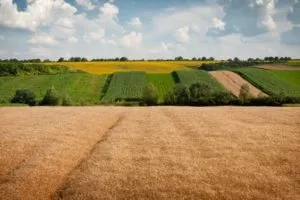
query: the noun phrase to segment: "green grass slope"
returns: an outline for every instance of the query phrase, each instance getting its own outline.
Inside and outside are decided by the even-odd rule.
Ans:
[[[147,84],[147,77],[146,73],[142,72],[117,72],[113,74],[113,75],[109,85],[107,91],[102,99],[103,104],[104,103],[112,103],[118,101],[137,101],[141,100],[143,95],[143,91]]]
[[[58,90],[61,94],[68,93],[71,98],[76,104],[81,105],[79,104],[87,105],[94,104],[99,102],[100,95],[100,91],[105,81],[105,76],[92,75],[88,74],[80,73],[69,73],[71,74],[48,75],[33,76],[17,77],[0,77],[0,103],[8,103],[13,96],[17,89],[25,88],[29,88],[33,90],[37,96],[38,99],[41,100],[47,89],[53,86]]]
[[[156,88],[158,92],[159,96],[159,101],[162,102],[164,98],[165,95],[174,88],[175,84],[175,83],[171,74],[148,74],[147,77],[148,83],[153,84]]]
[[[190,85],[194,83],[201,82],[208,84],[216,91],[225,91],[225,88],[220,84],[207,72],[203,70],[184,70],[180,71],[175,71],[173,74],[173,75],[177,82],[186,85]]]
[[[283,93],[288,96],[300,96],[300,71],[275,71],[252,68],[247,68],[249,69],[243,69],[233,70],[242,76],[244,78],[265,92],[272,95],[273,94],[278,94]]]

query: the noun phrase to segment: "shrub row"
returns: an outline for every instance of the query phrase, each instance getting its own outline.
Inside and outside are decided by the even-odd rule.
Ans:
[[[291,104],[300,103],[300,97],[288,97],[283,94],[271,96],[263,96],[256,98],[251,97],[248,92],[247,87],[242,87],[240,93],[240,98],[235,97],[232,93],[228,92],[214,92],[208,84],[202,83],[196,83],[188,87],[184,85],[179,85],[181,84],[176,85],[174,89],[166,95],[164,101],[164,105],[171,105],[194,106],[218,106],[227,105],[250,106],[280,106],[284,104]]]
[[[73,101],[71,99],[68,94],[61,95],[56,91],[54,87],[50,87],[46,92],[43,98],[39,103],[37,99],[36,100],[36,96],[32,90],[26,88],[24,89],[18,89],[15,94],[13,98],[11,99],[11,103],[26,104],[30,105],[31,106],[39,105],[44,106],[56,106],[60,105],[65,106],[71,106],[73,105]]]
[[[199,68],[200,69],[208,71],[225,70],[236,69],[240,68],[251,67],[264,64],[264,65],[269,64],[275,64],[282,63],[286,63],[286,61],[275,61],[269,62],[252,60],[250,61],[243,61],[237,60],[239,61],[234,61],[215,63],[206,63],[202,64]]]
[[[0,62],[0,76],[14,76],[33,75],[40,75],[57,74],[61,74],[71,72],[67,67],[63,66],[54,65],[34,64],[26,64],[18,62]]]

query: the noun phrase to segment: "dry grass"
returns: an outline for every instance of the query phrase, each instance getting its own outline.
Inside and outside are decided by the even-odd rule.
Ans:
[[[77,69],[88,72],[94,74],[110,74],[115,72],[124,71],[144,71],[148,73],[169,73],[176,70],[184,69],[188,67],[199,66],[204,63],[211,63],[211,61],[156,61],[132,62],[127,62],[73,62],[51,63],[47,64],[59,64],[64,65],[71,68]]]
[[[0,167],[0,196],[4,199],[46,199],[52,197],[58,199],[300,199],[300,160],[300,108],[246,108],[224,107],[220,108],[162,107],[147,108],[95,107],[93,108],[0,108],[1,119],[0,124],[1,150]]]
[[[210,73],[213,77],[217,79],[217,81],[221,83],[227,90],[232,92],[235,96],[239,97],[241,87],[243,86],[241,85],[247,84],[249,87],[251,95],[255,97],[262,96],[267,96],[267,95],[257,88],[247,81],[237,74],[233,72],[227,71],[213,71],[215,72],[210,72]]]

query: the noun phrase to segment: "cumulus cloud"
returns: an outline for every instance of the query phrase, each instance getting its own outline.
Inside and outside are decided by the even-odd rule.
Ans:
[[[135,17],[131,19],[128,23],[132,28],[136,29],[140,29],[144,26],[143,25],[139,17]]]
[[[90,1],[92,0],[76,0],[76,3],[81,6],[89,10],[91,10],[95,9],[95,5]]]
[[[142,33],[133,31],[127,34],[122,37],[121,36],[120,43],[121,45],[128,48],[137,48],[141,46],[143,40],[143,36]]]
[[[212,19],[212,23],[214,28],[221,30],[225,30],[225,27],[226,23],[219,19],[215,17],[215,18]]]
[[[16,4],[13,4],[12,0],[1,0],[0,9],[0,25],[11,28],[20,28],[35,31],[39,26],[43,24],[47,24],[54,20],[62,17],[63,16],[68,17],[73,15],[77,10],[75,7],[67,3],[63,0],[31,0],[27,2],[28,4],[26,9],[24,12],[18,11]]]
[[[215,26],[208,31],[208,35],[215,36],[220,36],[235,33],[240,33],[245,36],[252,36],[262,34],[268,32],[275,31],[277,27],[274,17],[276,10],[276,6],[277,0],[247,0],[243,1],[239,0],[225,0],[219,2],[222,7],[225,14],[221,21],[227,26],[223,30],[223,24],[217,22],[222,22],[217,20],[214,21],[221,26],[217,27]]]
[[[79,40],[75,37],[73,36],[69,38],[68,37],[68,42],[71,43],[77,43],[78,41]]]
[[[174,34],[175,39],[179,42],[184,43],[186,43],[190,41],[190,34],[189,36],[190,28],[188,27],[184,27],[177,29]]]
[[[150,50],[149,53],[161,55],[161,54],[165,54],[169,53],[169,48],[168,44],[167,44],[164,42],[162,42],[159,46]]]
[[[94,32],[90,32],[85,34],[84,37],[84,41],[88,42],[93,41],[99,41],[103,39],[105,35],[105,30],[103,29],[99,29],[98,31]]]
[[[44,45],[56,45],[57,43],[57,41],[51,36],[43,32],[38,32],[29,40],[27,41],[31,44],[37,45],[35,44]]]

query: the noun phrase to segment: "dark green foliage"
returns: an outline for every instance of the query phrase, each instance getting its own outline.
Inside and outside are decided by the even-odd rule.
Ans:
[[[156,105],[158,102],[158,92],[156,88],[155,88],[153,84],[148,84],[145,88],[143,92],[143,103],[146,105]]]
[[[165,99],[164,103],[167,105],[183,105],[204,106],[225,105],[233,104],[231,103],[237,99],[230,93],[222,91],[219,91],[215,92],[210,85],[209,85],[205,83],[199,82],[193,84],[188,87],[184,85],[177,85],[172,92],[168,93],[165,97]]]
[[[50,87],[52,88],[48,89],[43,99],[40,104],[40,105],[44,105],[55,106],[60,105],[61,101],[61,97],[54,87]]]
[[[26,64],[18,62],[0,62],[0,76],[16,76],[35,75],[61,74],[70,72],[68,68],[64,66],[47,65],[41,64]]]
[[[105,82],[105,83],[102,87],[100,96],[100,100],[103,98],[107,91],[111,82],[113,75],[114,74],[111,74],[107,76]]]
[[[33,91],[29,89],[25,88],[26,89],[18,89],[15,94],[13,98],[11,99],[11,103],[27,104],[31,106],[37,105],[36,104],[36,97]]]
[[[234,60],[230,59],[229,58],[227,62],[209,63],[205,63],[200,66],[199,69],[208,71],[227,70],[242,68],[253,67],[259,65],[274,64],[283,63],[287,63],[287,60],[276,60],[272,61],[268,60],[264,61],[259,59],[254,59],[250,58],[246,61],[242,61],[238,58],[234,58]]]
[[[239,97],[242,102],[246,102],[250,99],[252,98],[250,91],[250,88],[248,84],[243,84],[240,89]]]
[[[74,103],[70,97],[67,93],[65,93],[62,98],[62,106],[73,106],[74,104]]]

